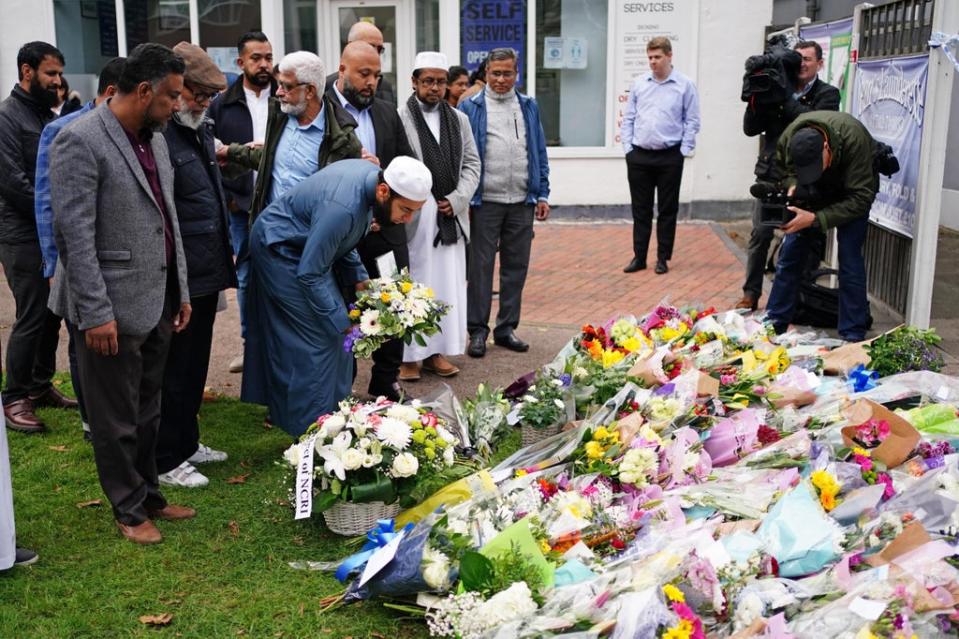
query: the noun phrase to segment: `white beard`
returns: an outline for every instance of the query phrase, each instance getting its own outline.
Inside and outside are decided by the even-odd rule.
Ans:
[[[185,104],[181,97],[180,110],[174,114],[174,117],[178,123],[197,131],[202,124],[206,115],[206,109],[197,114],[195,114],[188,110]]]
[[[301,115],[306,111],[307,105],[307,101],[305,97],[298,103],[287,103],[281,102],[280,107],[283,113],[297,117]]]

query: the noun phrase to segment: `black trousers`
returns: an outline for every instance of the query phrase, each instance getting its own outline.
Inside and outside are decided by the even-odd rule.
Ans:
[[[761,225],[760,203],[757,199],[753,214],[753,224],[747,248],[746,277],[743,287],[744,294],[758,300],[762,297],[764,276],[769,258],[769,250],[774,236],[775,228]],[[809,274],[818,269],[826,254],[826,235],[822,233],[809,234],[807,243],[809,250],[803,269],[803,279],[807,278]]]
[[[467,328],[470,335],[488,336],[492,297],[494,265],[498,249],[500,258],[499,308],[493,337],[505,337],[517,328],[520,320],[522,295],[528,271],[533,236],[534,214],[533,207],[523,202],[508,204],[484,202],[471,215],[468,289]]]
[[[166,307],[157,326],[145,336],[119,335],[119,353],[115,356],[101,356],[88,349],[83,338],[77,340],[77,357],[91,431],[94,456],[101,486],[111,504],[115,519],[127,525],[138,525],[148,519],[148,510],[161,509],[167,504],[159,489],[155,454],[161,409],[161,391],[166,360],[172,333],[172,319],[179,306],[172,295],[168,295]]]
[[[80,340],[84,340],[84,336],[78,331],[76,326],[70,322],[65,320],[64,322],[67,327],[68,335],[68,358],[72,384],[76,398],[78,403],[78,407],[82,422],[88,423],[88,416],[85,408],[76,352],[76,345]]]
[[[172,335],[162,385],[160,422],[156,448],[156,465],[158,473],[165,473],[177,467],[195,453],[200,445],[198,414],[201,407],[208,372],[218,295],[212,294],[191,298],[192,312],[190,322],[184,331]]]
[[[0,262],[3,266],[8,284],[15,300],[16,318],[8,342],[6,352],[6,385],[3,391],[3,401],[5,405],[32,396],[40,395],[50,387],[56,364],[56,353],[61,319],[47,308],[49,293],[49,283],[42,273],[42,261],[39,244],[32,243],[0,244]]]
[[[654,195],[657,203],[657,259],[666,261],[672,258],[684,158],[680,150],[680,145],[661,150],[648,150],[635,147],[626,156],[628,178],[634,224],[633,233],[634,256],[645,263],[652,230]]]
[[[372,354],[370,389],[384,389],[396,382],[403,358],[404,342],[400,339],[394,339],[386,342]],[[409,267],[409,256],[407,244],[397,245],[389,242],[379,233],[369,233],[358,243],[357,250],[370,278],[377,278],[381,276],[376,263],[377,258],[392,250],[397,267],[401,269]],[[344,297],[349,301],[355,300],[355,290],[347,290]],[[354,379],[356,374],[356,367],[354,361]]]

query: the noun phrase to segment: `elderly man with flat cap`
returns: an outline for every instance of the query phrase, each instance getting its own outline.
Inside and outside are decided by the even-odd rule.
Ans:
[[[193,487],[205,485],[208,479],[196,470],[194,464],[226,460],[226,454],[200,443],[197,414],[201,406],[208,368],[219,292],[237,285],[229,236],[229,215],[219,167],[215,155],[213,122],[205,116],[212,96],[226,88],[226,78],[202,48],[183,41],[173,49],[185,62],[184,86],[179,98],[179,108],[164,131],[174,175],[173,194],[186,260],[190,300],[193,310],[190,325],[172,337],[163,380],[160,425],[156,450],[156,460],[160,484]]]
[[[407,224],[428,198],[433,181],[429,171],[420,161],[405,155],[395,158],[384,171],[370,161],[349,159],[336,162],[299,183],[273,202],[258,217],[251,230],[250,247],[251,269],[247,306],[248,329],[244,355],[245,365],[241,397],[244,401],[268,405],[272,421],[294,437],[301,436],[318,417],[335,409],[340,401],[351,393],[354,356],[344,348],[344,339],[351,326],[342,288],[364,289],[369,276],[355,248],[374,222]]]

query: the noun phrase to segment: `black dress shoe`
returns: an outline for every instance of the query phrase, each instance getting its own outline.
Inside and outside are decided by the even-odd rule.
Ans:
[[[397,381],[388,384],[380,382],[372,381],[368,388],[368,393],[375,398],[381,396],[393,402],[400,402],[405,393]]]
[[[499,346],[503,347],[516,352],[525,352],[529,350],[529,344],[517,338],[512,332],[504,336],[494,336],[494,343]]]
[[[478,333],[470,336],[467,350],[467,354],[471,357],[480,358],[484,356],[486,352],[486,336]]]
[[[668,268],[666,260],[658,260],[654,269],[656,274],[664,274],[668,272]]]
[[[70,409],[77,408],[78,404],[77,400],[67,397],[54,387],[52,385],[39,395],[29,397],[35,407],[44,407]]]
[[[631,273],[647,269],[646,263],[634,257],[631,261],[623,270],[624,273]]]

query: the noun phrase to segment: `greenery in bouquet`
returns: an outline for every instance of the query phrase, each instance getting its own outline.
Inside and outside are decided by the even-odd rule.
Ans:
[[[571,373],[573,384],[573,394],[575,398],[577,415],[585,417],[598,407],[602,406],[619,392],[627,382],[640,383],[638,378],[628,376],[628,368],[624,366],[616,366],[604,367],[602,362],[590,359],[579,361],[572,359],[567,366],[567,373]]]
[[[903,326],[880,336],[864,347],[871,358],[869,367],[883,377],[903,372],[928,370],[938,372],[944,367],[944,361],[942,353],[937,347],[942,338],[936,334],[934,329],[921,329],[910,326]]]
[[[433,289],[412,280],[406,268],[394,277],[385,277],[372,280],[364,291],[359,292],[355,303],[350,305],[349,316],[354,325],[344,340],[344,349],[353,353],[356,358],[369,358],[376,349],[390,339],[400,338],[407,344],[416,343],[425,346],[425,338],[439,332],[441,319],[448,311],[448,305],[434,298]]]
[[[299,465],[303,442],[313,438],[313,450],[318,459],[313,475],[319,482],[313,508],[318,511],[326,510],[338,500],[360,503],[379,501],[390,503],[400,500],[401,505],[411,506],[410,497],[419,484],[429,481],[453,467],[456,461],[454,450],[455,437],[436,414],[425,409],[385,401],[363,404],[348,400],[341,403],[337,411],[320,417],[301,439],[301,443],[292,445],[284,454],[286,461],[295,468]]]
[[[570,375],[566,374],[557,377],[553,377],[541,371],[522,397],[519,407],[520,424],[537,429],[543,429],[565,423],[567,416],[566,398],[569,394],[570,386],[572,382]]]
[[[766,400],[766,387],[760,383],[753,377],[743,373],[737,366],[725,366],[712,375],[719,378],[720,385],[718,398],[728,409],[742,409],[756,405],[764,404]]]
[[[510,406],[501,389],[494,389],[482,383],[478,387],[476,395],[463,401],[463,415],[467,424],[470,440],[484,458],[489,459],[497,442],[510,432],[507,417],[510,410]]]

